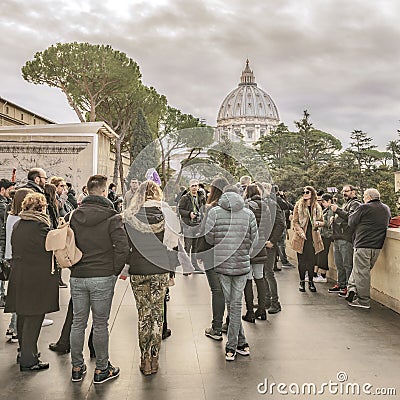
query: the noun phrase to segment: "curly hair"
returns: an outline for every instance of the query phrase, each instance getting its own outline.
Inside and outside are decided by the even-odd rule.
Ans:
[[[22,211],[37,211],[41,212],[47,205],[46,199],[44,195],[40,193],[30,193],[29,195],[28,193],[22,203]]]
[[[50,183],[57,187],[63,182],[65,183],[65,179],[61,177],[54,176],[50,178]]]

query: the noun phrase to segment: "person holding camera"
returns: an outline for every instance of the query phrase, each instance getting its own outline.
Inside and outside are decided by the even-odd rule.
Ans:
[[[318,203],[315,189],[309,185],[303,188],[302,197],[295,204],[293,216],[293,225],[295,233],[291,243],[292,249],[297,252],[298,263],[298,267],[300,279],[299,292],[305,292],[305,272],[308,271],[309,281],[309,290],[316,293],[316,288],[313,281],[314,267],[316,263],[316,255],[324,249],[323,242],[318,227],[322,227],[324,222],[322,208]]]
[[[196,255],[196,245],[197,239],[196,237],[202,217],[202,210],[206,202],[206,198],[199,189],[199,181],[193,178],[189,183],[189,189],[187,193],[180,198],[178,205],[178,212],[180,216],[183,233],[184,236],[185,250],[191,256],[191,260],[196,273],[205,273],[198,265]]]

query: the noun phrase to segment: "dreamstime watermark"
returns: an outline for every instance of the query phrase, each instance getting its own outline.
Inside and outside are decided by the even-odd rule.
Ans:
[[[362,383],[348,382],[348,376],[346,372],[341,371],[336,374],[336,380],[329,380],[318,385],[312,382],[302,383],[304,384],[290,383],[284,383],[268,382],[267,377],[257,385],[257,390],[260,395],[271,395],[275,394],[286,395],[322,395],[326,394],[339,395],[356,395],[363,396],[365,395],[396,396],[396,388],[390,387],[375,387],[369,382]]]

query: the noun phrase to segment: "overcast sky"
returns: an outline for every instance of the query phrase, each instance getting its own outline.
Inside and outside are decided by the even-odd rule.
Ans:
[[[170,105],[201,118],[214,127],[220,105],[227,94],[237,86],[247,57],[250,61],[258,85],[272,97],[278,108],[282,122],[293,128],[293,121],[300,118],[304,109],[309,110],[314,127],[336,135],[346,147],[350,132],[358,128],[373,136],[375,142],[382,150],[389,140],[397,139],[397,131],[400,127],[399,119],[400,81],[400,1],[396,0],[263,0],[147,0],[143,1],[127,0],[34,0],[8,0],[1,3],[0,20],[0,96],[59,123],[79,122],[63,95],[57,89],[34,85],[23,81],[20,68],[38,52],[57,42],[77,41],[111,45],[115,49],[122,51],[135,60],[140,67],[144,83],[155,87],[159,93],[166,95]]]

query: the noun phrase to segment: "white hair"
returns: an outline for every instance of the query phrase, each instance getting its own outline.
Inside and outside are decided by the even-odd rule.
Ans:
[[[369,188],[365,190],[364,194],[369,196],[372,200],[380,200],[380,194],[378,190],[374,188]]]

